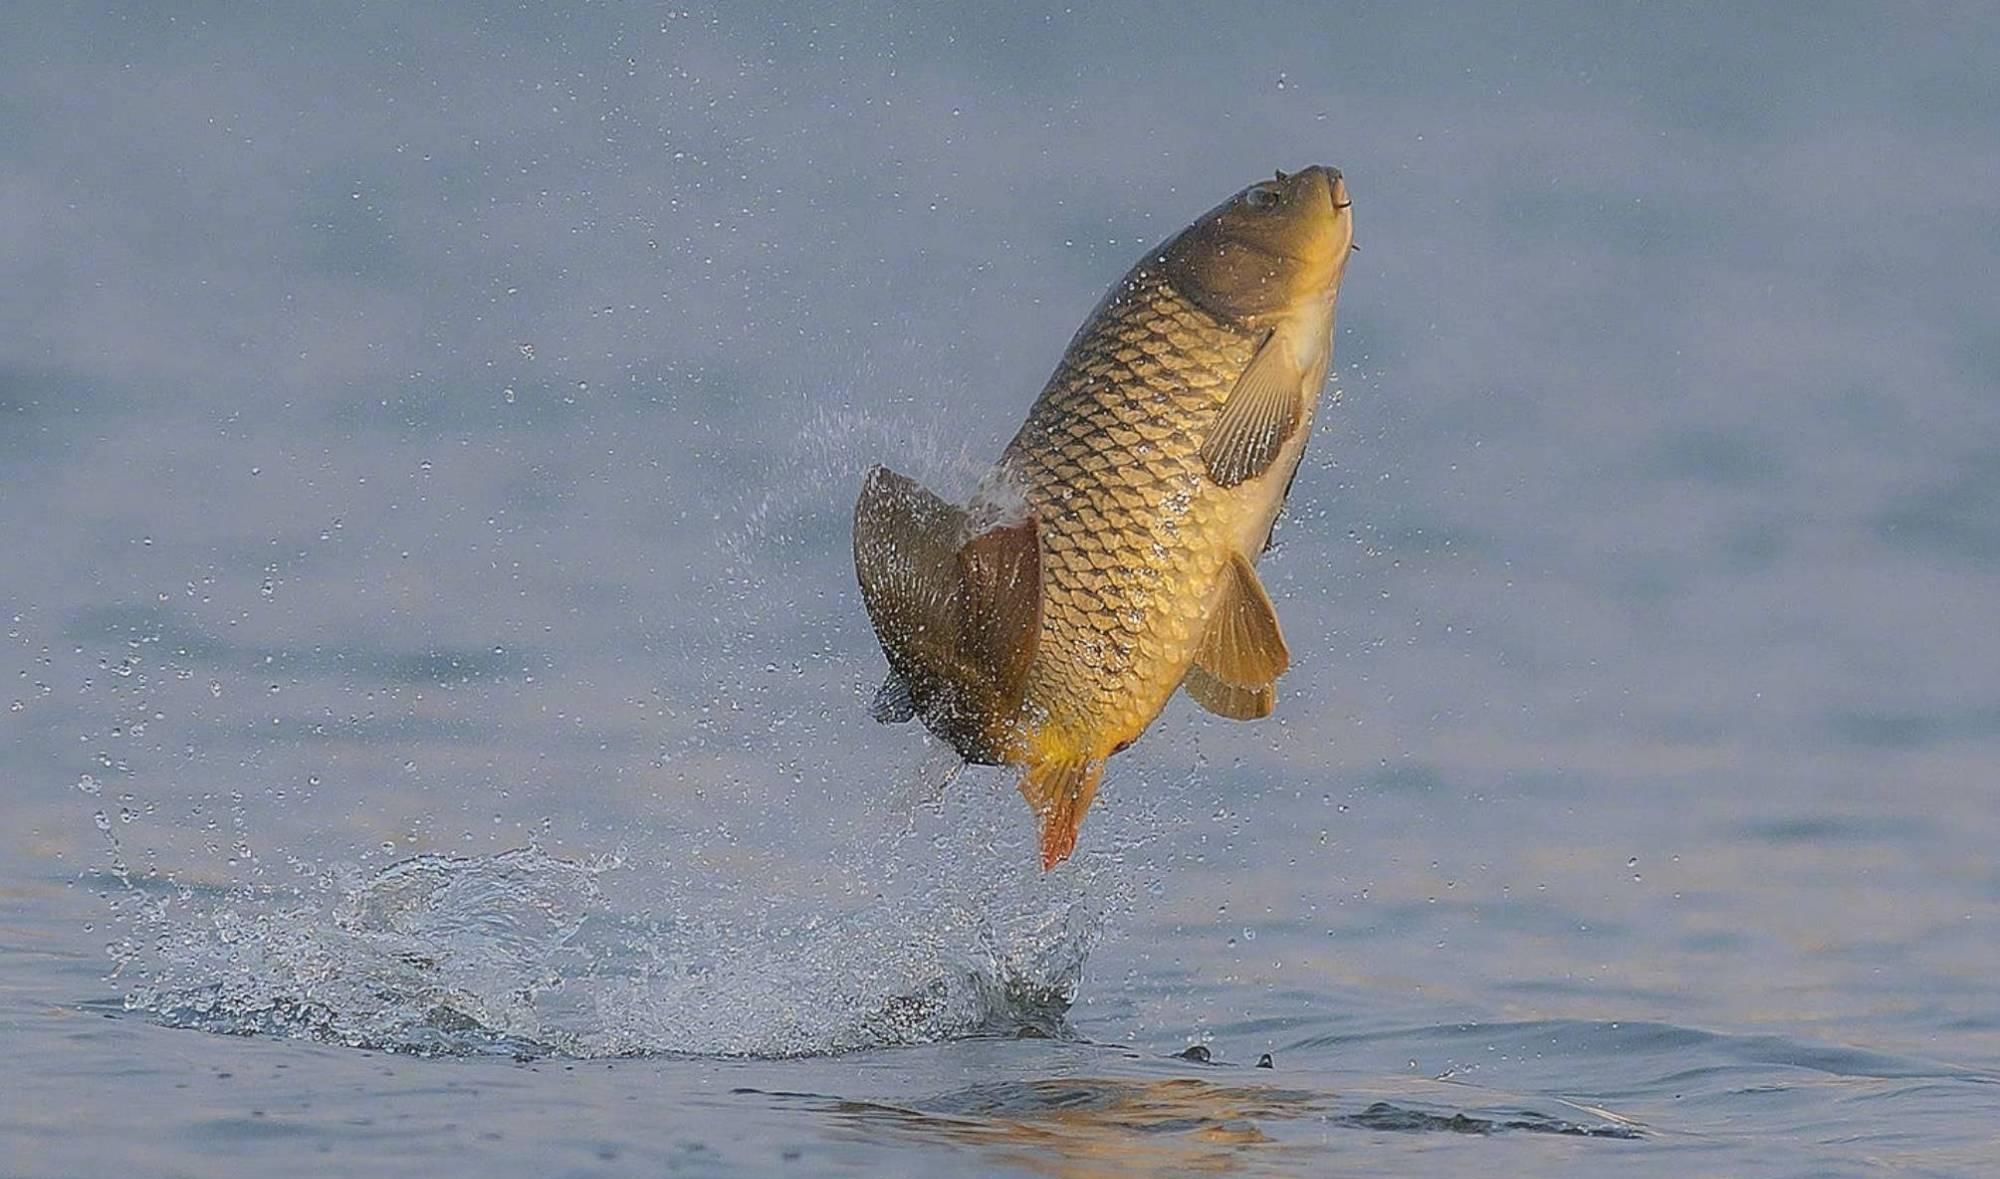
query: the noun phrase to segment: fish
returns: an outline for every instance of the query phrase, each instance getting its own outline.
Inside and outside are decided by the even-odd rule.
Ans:
[[[1070,857],[1110,757],[1134,743],[1180,689],[1207,712],[1239,721],[1269,716],[1291,657],[1272,602],[1255,570],[1292,487],[1329,371],[1338,292],[1353,242],[1351,202],[1340,170],[1320,164],[1247,186],[1147,253],[1104,296],[1073,337],[1024,422],[965,504],[952,503],[881,464],[866,472],[853,517],[853,557],[862,600],[889,667],[869,711],[890,724],[916,718],[969,763],[1020,767],[1019,789],[1037,819],[1043,871]]]

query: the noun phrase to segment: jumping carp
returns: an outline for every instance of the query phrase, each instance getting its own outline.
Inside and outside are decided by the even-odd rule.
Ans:
[[[966,508],[947,503],[909,479],[878,465],[866,477],[855,511],[853,540],[857,580],[890,669],[870,712],[880,721],[917,718],[969,762],[1022,766],[1021,792],[1038,816],[1044,870],[1068,857],[1109,757],[1138,739],[1178,687],[1211,713],[1240,720],[1267,716],[1290,657],[1271,601],[1254,570],[1296,475],[1328,370],[1338,291],[1353,239],[1350,201],[1339,170],[1318,166],[1248,186],[1146,255],[1109,291],[1073,338],[1026,420]]]

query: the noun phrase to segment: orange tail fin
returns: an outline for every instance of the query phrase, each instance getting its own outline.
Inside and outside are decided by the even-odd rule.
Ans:
[[[1042,865],[1044,872],[1063,862],[1073,852],[1082,820],[1093,799],[1102,776],[1105,762],[1101,759],[1071,759],[1030,763],[1020,784],[1020,790],[1039,818]]]

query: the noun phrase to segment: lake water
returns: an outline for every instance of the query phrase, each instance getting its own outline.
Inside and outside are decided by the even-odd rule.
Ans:
[[[1138,1174],[1969,1175],[2000,1170],[2000,332],[2000,22],[1988,7],[1438,8],[912,12],[865,4],[783,15],[623,6],[420,15],[395,6],[77,6],[31,7],[0,46],[0,896],[0,1175],[100,1175]],[[1295,655],[1273,719],[1236,726],[1179,702],[1111,769],[1074,861],[1044,877],[1013,782],[865,715],[883,665],[851,579],[847,513],[872,462],[963,489],[1008,438],[1078,321],[1137,254],[1260,173],[1322,161],[1344,169],[1358,215],[1328,405],[1264,572]]]

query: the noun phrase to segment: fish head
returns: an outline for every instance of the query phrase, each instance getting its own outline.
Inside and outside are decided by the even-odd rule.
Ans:
[[[1297,173],[1278,172],[1275,177],[1246,187],[1193,223],[1164,247],[1160,259],[1176,288],[1211,312],[1239,320],[1260,320],[1332,304],[1353,242],[1351,204],[1340,170],[1318,164]]]

